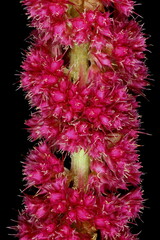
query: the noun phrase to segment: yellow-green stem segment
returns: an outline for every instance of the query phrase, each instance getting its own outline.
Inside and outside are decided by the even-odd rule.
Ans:
[[[90,161],[89,157],[87,153],[85,153],[84,149],[82,149],[77,152],[74,152],[71,156],[72,161],[71,162],[71,170],[73,174],[74,183],[74,187],[77,188],[85,190],[85,189],[87,185],[88,178],[90,166]]]
[[[70,55],[70,77],[74,83],[75,82],[79,79],[80,79],[81,84],[85,84],[87,80],[88,74],[89,63],[88,58],[88,44],[83,44],[77,45],[75,44],[71,50]]]

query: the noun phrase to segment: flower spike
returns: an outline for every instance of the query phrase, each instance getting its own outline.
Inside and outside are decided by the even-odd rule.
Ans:
[[[30,118],[26,121],[30,134],[30,140],[40,142],[29,153],[24,163],[23,173],[27,188],[35,189],[33,194],[24,194],[24,208],[19,216],[17,237],[21,240],[121,240],[136,240],[138,236],[131,233],[129,224],[137,218],[143,208],[143,192],[140,186],[141,182],[141,166],[137,149],[137,141],[140,130],[140,118],[137,110],[139,106],[137,98],[148,84],[147,80],[148,72],[145,62],[146,41],[141,27],[132,17],[134,5],[134,0],[58,0],[21,0],[31,21],[31,26],[35,28],[33,35],[34,42],[28,51],[22,64],[21,85],[31,106],[34,110]]]

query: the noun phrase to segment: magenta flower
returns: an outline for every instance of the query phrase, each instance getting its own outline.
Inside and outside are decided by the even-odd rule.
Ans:
[[[142,190],[140,186],[141,180],[141,164],[138,159],[137,146],[137,140],[140,129],[140,119],[137,109],[139,105],[137,98],[148,84],[146,80],[148,75],[144,60],[146,47],[145,38],[141,27],[132,17],[134,2],[130,0],[58,0],[22,0],[31,19],[31,26],[35,28],[33,32],[33,42],[22,65],[21,85],[33,110],[31,118],[25,122],[29,128],[31,141],[40,141],[28,155],[24,164],[24,179],[26,183],[26,188],[34,188],[35,194],[24,194],[24,208],[19,217],[18,236],[20,240],[91,240],[102,239],[111,240],[136,240],[138,236],[131,233],[129,224],[136,219],[143,208]]]

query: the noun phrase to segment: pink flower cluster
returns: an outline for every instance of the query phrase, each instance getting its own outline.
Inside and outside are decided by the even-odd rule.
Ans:
[[[81,0],[70,1],[66,0],[22,0],[32,21],[31,25],[36,28],[33,33],[34,43],[28,52],[22,65],[23,71],[21,75],[21,86],[26,93],[27,98],[34,110],[26,124],[29,128],[31,141],[39,140],[39,144],[28,154],[24,167],[24,178],[29,188],[34,186],[37,190],[35,195],[24,194],[24,209],[19,217],[18,236],[20,240],[58,240],[62,239],[69,240],[95,240],[96,236],[103,240],[128,240],[137,239],[136,235],[130,233],[129,223],[136,218],[143,207],[141,184],[141,165],[138,159],[137,146],[137,139],[140,126],[137,97],[148,84],[146,80],[148,73],[144,62],[146,46],[145,39],[142,29],[135,20],[127,18],[132,14],[134,2],[129,0],[84,0],[86,8],[82,9]],[[71,170],[64,166],[65,156],[57,158],[56,151],[70,155],[80,149],[84,149],[90,157],[90,171],[86,190],[76,188],[72,186],[73,180]],[[85,84],[82,73],[76,82],[72,81],[70,74],[72,68],[69,64],[70,53],[75,46],[85,44],[88,49],[88,75]]]

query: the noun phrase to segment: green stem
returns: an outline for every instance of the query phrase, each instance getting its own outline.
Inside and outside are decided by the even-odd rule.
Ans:
[[[70,56],[70,77],[74,83],[78,80],[79,80],[81,85],[85,85],[87,81],[88,73],[88,66],[89,68],[88,61],[88,44],[82,44],[80,45],[74,45],[74,46],[71,51]],[[90,164],[89,157],[87,153],[85,153],[84,149],[82,149],[77,152],[74,152],[71,156],[71,171],[73,175],[74,185],[75,188],[83,189],[84,190],[86,188],[88,179]]]
[[[71,164],[71,170],[73,174],[74,182],[74,187],[76,188],[85,189],[87,184],[89,172],[90,166],[90,159],[87,153],[85,153],[84,149],[82,149],[77,152],[74,152],[71,156],[72,161]]]
[[[74,45],[71,51],[70,56],[70,76],[73,82],[75,82],[79,79],[81,83],[81,84],[85,84],[87,82],[88,72],[89,65],[88,52],[88,44],[82,44],[78,45]]]

